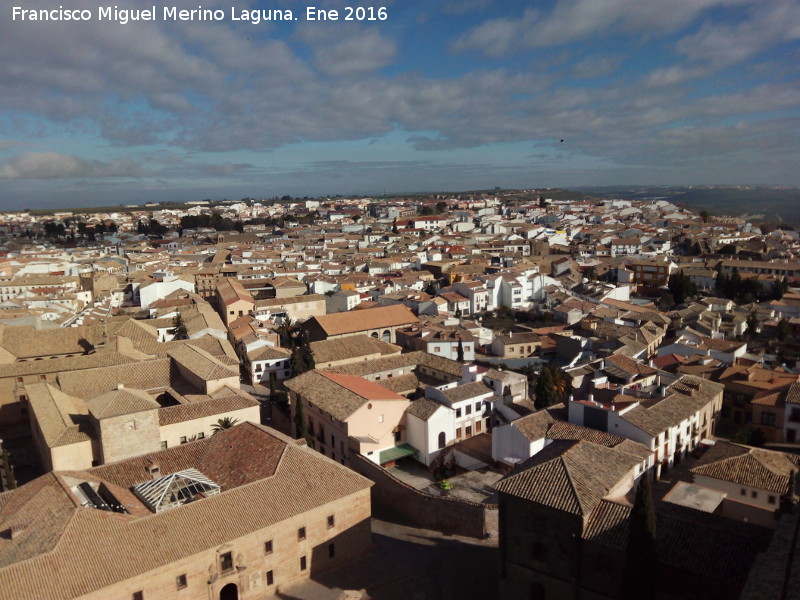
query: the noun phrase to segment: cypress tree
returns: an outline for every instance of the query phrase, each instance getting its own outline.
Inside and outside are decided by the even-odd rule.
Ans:
[[[654,597],[657,580],[657,570],[658,563],[656,547],[656,516],[651,486],[646,474],[640,481],[636,491],[635,499],[629,522],[628,539],[626,553],[625,571],[622,584],[622,600],[630,600]]]
[[[457,361],[459,362],[463,362],[464,360],[464,351],[462,341],[459,337],[459,339],[457,349]]]

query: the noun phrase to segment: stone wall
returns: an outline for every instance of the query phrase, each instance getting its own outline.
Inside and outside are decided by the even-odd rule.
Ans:
[[[372,488],[372,512],[375,517],[412,526],[440,531],[444,533],[480,538],[497,536],[498,528],[498,513],[496,505],[476,503],[451,497],[438,497],[417,489],[399,480],[384,469],[359,455],[353,455],[348,466],[376,483]]]

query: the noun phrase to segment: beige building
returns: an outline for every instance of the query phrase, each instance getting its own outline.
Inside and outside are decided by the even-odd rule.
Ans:
[[[184,344],[172,348],[168,357],[135,363],[56,374],[55,379],[25,385],[21,392],[29,409],[30,428],[43,466],[48,470],[83,469],[182,444],[212,435],[216,422],[226,417],[240,421],[260,421],[260,406],[254,398],[239,388],[238,368],[233,359],[213,356],[199,348]]]
[[[0,497],[0,595],[18,600],[118,599],[127,600],[218,600],[274,598],[286,586],[364,556],[370,549],[370,481],[273,430],[248,422],[204,440],[92,469],[50,473]]]
[[[326,303],[325,296],[321,294],[308,294],[304,295],[296,295],[285,297],[279,297],[256,301],[255,314],[260,315],[284,316],[296,320],[304,321],[312,317],[320,316],[326,314]]]
[[[253,312],[255,308],[255,302],[252,297],[245,289],[239,281],[229,278],[225,278],[217,281],[216,296],[217,308],[226,326],[238,318]]]
[[[379,358],[398,355],[402,352],[399,346],[380,341],[369,336],[361,335],[342,338],[336,338],[310,343],[311,350],[314,358],[316,368],[322,370],[332,367]]]
[[[410,403],[408,399],[362,377],[328,372],[310,371],[291,380],[284,385],[289,389],[293,422],[296,416],[298,403],[302,405],[312,446],[321,453],[345,464],[353,451],[379,464],[381,453],[405,442],[405,412]]]
[[[367,335],[385,342],[396,343],[396,332],[398,328],[420,322],[417,318],[409,309],[402,305],[392,305],[324,315],[309,319],[303,326],[308,333],[310,340],[316,341],[339,337],[345,337],[357,335]]]

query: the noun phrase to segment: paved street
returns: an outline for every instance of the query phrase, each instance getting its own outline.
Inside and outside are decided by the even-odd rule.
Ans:
[[[342,593],[347,590],[360,591],[362,598],[372,600],[483,600],[496,598],[499,557],[496,540],[478,540],[457,536],[446,536],[437,532],[398,525],[372,519],[373,553],[356,563],[323,574],[310,581],[300,583],[281,590],[276,597],[285,600],[339,600],[348,597]]]

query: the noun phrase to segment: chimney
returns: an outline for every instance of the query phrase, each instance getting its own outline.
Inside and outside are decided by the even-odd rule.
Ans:
[[[120,383],[118,383],[116,387],[117,390],[123,390],[124,388],[124,384]]]
[[[588,394],[588,401],[590,402],[594,402],[594,395],[592,394]]]

